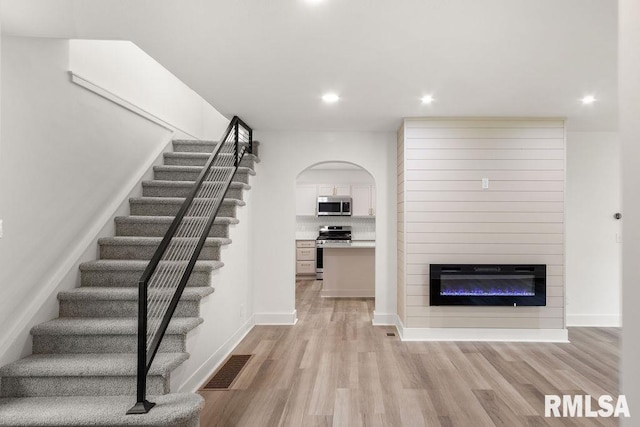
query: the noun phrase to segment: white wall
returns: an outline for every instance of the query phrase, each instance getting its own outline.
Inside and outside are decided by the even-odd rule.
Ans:
[[[632,418],[623,420],[622,425],[628,427],[638,425],[637,418],[640,414],[640,342],[637,326],[640,322],[640,241],[640,121],[637,116],[640,109],[640,51],[640,28],[637,24],[637,18],[640,14],[640,3],[636,0],[619,0],[619,69],[620,131],[623,177],[623,284],[623,319],[621,381],[622,392],[627,396]]]
[[[621,211],[621,199],[620,144],[618,134],[606,132],[568,132],[567,137],[566,224],[566,268],[567,326],[621,326],[621,244],[616,240],[621,231],[621,221],[614,219],[614,214]]]
[[[253,263],[253,236],[252,221],[254,208],[253,189],[244,192],[244,200],[248,205],[238,208],[237,213],[239,224],[230,226],[229,236],[233,243],[222,248],[221,259],[225,266],[213,273],[213,285],[215,292],[202,301],[200,315],[206,321],[188,335],[186,348],[191,357],[172,373],[171,382],[172,389],[184,392],[194,392],[206,381],[245,335],[253,326],[253,273],[250,267]],[[259,163],[255,168],[257,175],[249,181],[252,186],[261,179],[262,170]]]
[[[506,338],[525,335],[507,329],[524,329],[537,339],[547,335],[549,340],[566,340],[564,312],[564,238],[565,122],[560,119],[462,118],[414,118],[405,120],[404,137],[404,191],[404,236],[398,239],[405,242],[406,314],[403,327],[413,329],[412,336],[422,333],[423,339],[433,339],[435,332],[450,339],[461,339],[464,330],[470,330],[472,339],[485,339],[485,332],[474,328],[496,329],[504,333]],[[527,307],[435,307],[430,305],[429,265],[448,263],[506,263],[545,264],[547,277],[546,305]],[[488,189],[481,188],[483,178],[489,179]]]
[[[90,40],[71,40],[69,69],[74,72],[165,121],[186,134],[185,136],[200,139],[219,139],[230,121],[222,115],[190,88],[134,44],[128,41]]]
[[[254,253],[255,309],[258,323],[293,322],[295,314],[295,234],[296,228],[295,205],[295,190],[296,180],[300,172],[317,163],[328,161],[344,161],[356,164],[368,171],[374,178],[377,192],[376,223],[376,319],[382,322],[386,315],[396,314],[396,162],[394,133],[343,132],[284,132],[255,132],[256,139],[261,141],[260,156],[264,167],[254,191],[253,201],[257,214],[254,218]]]

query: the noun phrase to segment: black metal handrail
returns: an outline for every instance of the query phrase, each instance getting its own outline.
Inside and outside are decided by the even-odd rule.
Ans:
[[[206,240],[235,174],[245,153],[253,153],[252,129],[235,115],[200,173],[195,183],[146,268],[139,282],[138,335],[137,370],[137,402],[126,414],[138,414],[147,413],[155,404],[146,400],[146,377],[189,278]],[[149,303],[150,293],[153,305],[151,315],[153,330],[149,332]],[[185,232],[193,234],[197,232],[197,243],[193,245],[194,237],[182,236]],[[225,148],[231,149],[232,162],[225,158]],[[188,214],[199,217],[188,221],[184,221]],[[216,180],[222,177],[223,181],[221,186]],[[150,292],[151,283],[157,286]],[[200,218],[200,224],[192,225]],[[165,296],[173,289],[170,297]],[[202,186],[206,182],[211,185]]]

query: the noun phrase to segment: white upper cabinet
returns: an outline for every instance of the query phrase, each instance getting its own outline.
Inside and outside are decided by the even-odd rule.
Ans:
[[[351,185],[352,207],[352,216],[375,216],[375,187],[371,185]]]
[[[321,184],[317,186],[317,195],[320,196],[329,196],[334,195],[333,193],[334,189],[334,185],[326,184]]]
[[[344,184],[318,184],[318,196],[351,196],[351,186]]]
[[[317,195],[317,186],[314,184],[308,185],[300,184],[296,186],[296,215],[316,215]]]
[[[349,185],[345,184],[298,184],[296,187],[296,215],[316,215],[317,201],[317,196],[352,196],[352,216],[375,216],[375,186],[366,184]]]

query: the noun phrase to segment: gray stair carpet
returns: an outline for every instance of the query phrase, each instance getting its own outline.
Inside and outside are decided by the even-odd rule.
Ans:
[[[32,327],[33,354],[0,368],[0,426],[161,426],[194,427],[199,425],[199,414],[203,401],[197,394],[170,394],[170,373],[189,357],[186,346],[186,335],[204,321],[200,317],[200,302],[214,293],[211,274],[225,265],[220,259],[220,247],[231,244],[228,227],[239,223],[236,217],[237,209],[245,205],[242,194],[251,188],[248,181],[259,158],[255,155],[247,155],[242,161],[223,202],[161,345],[147,377],[147,391],[151,400],[157,404],[147,415],[124,415],[135,402],[137,333],[138,282],[149,261],[185,199],[190,193],[197,177],[217,142],[177,140],[172,143],[175,151],[164,154],[164,165],[154,167],[155,180],[142,182],[142,197],[130,198],[130,216],[115,218],[115,236],[98,239],[99,259],[80,264],[80,287],[58,293],[59,317]],[[157,267],[171,269],[186,262],[164,262]],[[186,222],[201,223],[207,218],[185,217]],[[228,157],[234,155],[228,150],[220,155]],[[223,186],[214,182],[206,186]],[[258,143],[253,144],[257,154]]]

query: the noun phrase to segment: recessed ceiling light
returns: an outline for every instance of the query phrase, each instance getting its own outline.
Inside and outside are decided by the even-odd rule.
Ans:
[[[592,95],[587,95],[582,98],[582,103],[586,105],[593,104],[596,100],[596,98]]]
[[[431,95],[426,95],[421,98],[421,102],[424,104],[430,104],[434,101],[434,97]]]
[[[333,103],[337,102],[340,98],[337,94],[333,93],[328,93],[322,96],[322,100],[327,103]]]

